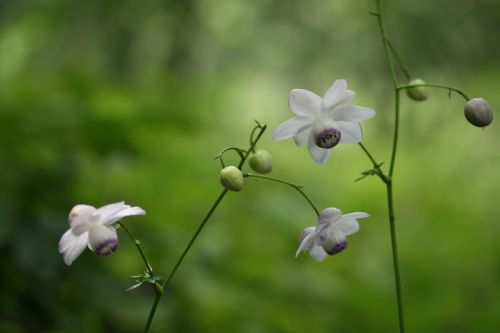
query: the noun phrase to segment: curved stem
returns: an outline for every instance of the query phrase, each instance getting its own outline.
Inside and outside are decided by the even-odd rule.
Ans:
[[[138,250],[143,261],[146,267],[147,272],[152,276],[153,275],[153,271],[152,267],[149,263],[140,245],[141,245],[140,241],[134,237],[134,236],[130,230],[126,227],[124,223],[120,222],[116,222],[120,227],[124,229],[134,243],[134,244]]]
[[[424,84],[400,85],[396,87],[397,90],[405,90],[410,88],[419,87],[428,87],[445,89],[456,93],[463,97],[466,101],[469,101],[469,99],[465,93],[458,89],[444,85],[436,84],[428,84],[426,83]]]
[[[393,143],[391,156],[389,172],[389,177],[392,178],[393,176],[394,169],[396,157],[397,148],[399,135],[399,117],[400,111],[399,113],[400,105],[400,90],[396,89],[395,90],[395,126],[394,130]]]
[[[389,65],[393,83],[394,87],[398,86],[397,85],[397,81],[395,69],[392,60],[390,53],[390,43],[386,36],[385,27],[383,19],[383,15],[381,9],[380,0],[375,0],[376,4],[377,11],[377,15],[376,15],[381,36],[385,54]]]
[[[318,217],[320,214],[318,210],[308,196],[303,192],[302,187],[303,186],[293,184],[285,181],[266,176],[258,175],[247,173],[245,173],[244,176],[245,177],[260,179],[263,179],[283,184],[290,186],[295,189],[303,196],[313,209],[315,212]]]
[[[381,163],[377,163],[373,156],[371,154],[365,146],[360,142],[358,144],[362,149],[368,157],[372,163],[375,170],[376,169],[378,171],[377,174],[381,180],[385,183],[386,183],[390,180],[389,179],[383,172],[380,167],[381,165]]]
[[[161,286],[164,290],[167,287],[175,274],[200,233],[211,216],[220,203],[227,193],[228,189],[224,189],[214,203],[202,221],[192,237],[188,243],[185,249],[179,258],[167,279],[163,283]],[[253,139],[254,132],[258,129],[260,130],[257,136],[251,143],[249,149],[245,151],[245,153],[240,162],[237,169],[241,169],[246,160],[263,134],[267,127],[268,126],[258,124],[252,131],[251,138]]]
[[[397,62],[400,68],[403,72],[407,80],[410,81],[411,79],[411,75],[410,75],[408,70],[404,65],[399,55],[395,49],[392,43],[388,40],[387,40],[389,47]]]
[[[146,267],[146,270],[152,278],[154,275],[152,267],[146,257],[141,247],[141,244],[139,240],[135,238],[131,231],[121,222],[116,223],[127,232],[137,249]],[[156,295],[151,308],[145,328],[144,333],[148,333],[151,324],[155,314],[158,303],[163,294],[163,289],[160,285],[155,282],[154,286],[154,290]]]

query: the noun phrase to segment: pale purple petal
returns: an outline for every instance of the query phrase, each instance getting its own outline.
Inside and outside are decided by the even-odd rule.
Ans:
[[[117,212],[106,220],[102,221],[103,224],[108,226],[127,216],[141,215],[145,215],[146,213],[142,208],[138,207],[129,207]]]
[[[310,91],[302,89],[293,89],[289,95],[289,107],[296,115],[301,116],[318,116],[321,110],[321,106],[322,98]]]
[[[125,209],[130,208],[130,206],[125,204],[124,201],[120,201],[115,203],[109,204],[99,208],[95,211],[93,215],[100,221],[106,221],[117,213]]]
[[[328,113],[334,120],[338,121],[357,122],[365,120],[374,117],[375,113],[373,109],[366,107],[355,106],[349,105],[341,106],[334,109]]]
[[[308,141],[308,139],[311,134],[311,127],[306,127],[301,130],[293,137],[294,141],[297,146],[301,146],[305,145]]]
[[[353,212],[355,213],[351,213],[343,215],[342,218],[335,223],[334,228],[335,228],[341,231],[346,236],[350,235],[358,231],[359,229],[359,224],[356,219],[361,218],[365,218],[369,216],[369,214],[362,212]]]
[[[336,80],[326,93],[323,99],[321,110],[325,110],[333,107],[341,103],[346,99],[345,95],[347,90],[347,84],[346,80],[340,79],[342,80]]]
[[[99,255],[108,255],[115,251],[118,244],[118,239],[116,230],[112,227],[102,225],[98,223],[93,223],[89,230],[89,248],[93,251]]]
[[[332,149],[324,149],[317,146],[312,135],[310,135],[308,139],[308,148],[309,152],[315,161],[320,164],[324,164],[328,159]]]
[[[314,234],[315,227],[309,227],[305,229],[304,230],[301,235],[299,241],[300,242],[299,247],[296,252],[296,258],[302,251],[307,251],[314,245],[314,241],[315,233]]]
[[[328,255],[324,249],[320,246],[316,246],[316,245],[310,249],[309,254],[315,259],[319,261],[323,261]]]
[[[299,117],[292,118],[280,124],[274,131],[272,135],[272,140],[282,140],[290,138],[296,135],[300,131],[304,129],[309,126],[312,122],[314,118],[307,116],[301,116]]]
[[[321,225],[328,224],[332,224],[339,220],[342,216],[342,212],[339,208],[330,207],[325,209],[320,213],[320,214],[318,218],[318,226]]]
[[[75,235],[72,231],[72,229],[70,229],[64,233],[60,240],[59,245],[59,253],[63,254],[65,265],[71,265],[74,260],[83,252],[88,243],[88,234],[89,233],[85,232],[79,235]]]
[[[340,144],[348,144],[357,143],[361,141],[362,139],[362,133],[360,125],[356,122],[352,122],[338,121],[337,123],[339,127],[341,134]]]

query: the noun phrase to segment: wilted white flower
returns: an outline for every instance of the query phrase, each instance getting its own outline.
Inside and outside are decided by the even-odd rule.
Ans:
[[[144,215],[145,211],[139,207],[132,207],[123,203],[123,201],[104,206],[97,209],[92,206],[81,204],[74,206],[69,215],[69,221],[70,229],[64,233],[59,242],[59,252],[63,255],[65,264],[70,265],[80,255],[87,246],[98,255],[105,256],[112,254],[118,248],[118,242],[117,233],[113,226],[114,223],[127,216],[138,215]]]
[[[360,227],[356,219],[365,218],[369,216],[366,212],[355,212],[342,215],[341,210],[336,208],[327,208],[321,212],[318,218],[318,222],[316,226],[305,228],[299,239],[299,247],[296,253],[296,258],[302,251],[309,251],[310,255],[317,260],[321,261],[328,255],[334,255],[342,251],[347,248],[348,244],[346,237],[358,231]]]
[[[280,124],[272,135],[272,140],[281,140],[293,137],[298,146],[308,145],[308,150],[316,162],[322,164],[327,160],[333,147],[340,143],[359,143],[362,139],[362,134],[359,122],[375,116],[375,111],[369,108],[352,105],[352,101],[355,96],[354,92],[347,89],[347,82],[343,80],[336,80],[328,90],[323,98],[307,90],[299,89],[292,90],[289,95],[289,107],[296,116]]]

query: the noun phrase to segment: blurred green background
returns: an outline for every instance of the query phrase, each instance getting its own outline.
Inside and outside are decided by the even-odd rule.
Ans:
[[[303,87],[322,95],[336,78],[346,78],[357,95],[355,104],[375,108],[378,117],[364,123],[364,142],[379,161],[388,161],[393,124],[391,83],[375,20],[367,11],[374,8],[373,1],[171,0],[132,1],[2,0],[0,8],[0,332],[141,332],[154,295],[148,287],[125,292],[133,281],[127,278],[144,270],[131,241],[120,231],[121,247],[112,257],[101,258],[86,250],[71,267],[65,266],[57,249],[58,240],[67,227],[67,215],[72,206],[80,202],[99,206],[119,200],[145,208],[147,216],[126,218],[159,273],[167,276],[198,224],[221,190],[215,155],[226,146],[246,147],[254,118],[270,126],[259,146],[274,154],[273,176],[303,185],[318,207],[339,206],[344,212],[365,211],[371,214],[345,252],[318,264],[306,254],[294,259],[298,236],[304,227],[315,224],[315,215],[295,191],[277,184],[249,180],[242,193],[230,193],[220,206],[178,272],[160,306],[151,332],[397,332],[397,319],[384,186],[375,178],[353,182],[371,164],[356,145],[339,146],[325,165],[317,166],[304,148],[296,148],[292,141],[271,142],[270,133],[278,124],[292,116],[287,106],[288,90]],[[463,119],[463,100],[442,90],[429,90],[429,100],[421,104],[402,98],[401,142],[395,176],[396,208],[404,298],[408,332],[496,332],[500,326],[500,254],[499,119],[483,131],[470,125]],[[451,84],[473,97],[484,97],[497,109],[500,104],[499,86],[500,48],[499,40],[500,2],[494,0],[418,1],[384,1],[389,36],[413,74],[429,82]]]

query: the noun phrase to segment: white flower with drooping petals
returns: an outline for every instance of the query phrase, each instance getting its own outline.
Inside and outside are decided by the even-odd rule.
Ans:
[[[126,205],[123,201],[104,206],[97,209],[92,206],[81,204],[74,206],[69,215],[69,221],[70,229],[64,233],[59,242],[59,252],[63,255],[65,264],[70,265],[80,255],[87,246],[98,255],[105,256],[112,254],[118,248],[118,242],[117,233],[113,225],[124,217],[135,215],[144,215],[145,211],[139,207],[133,207]]]
[[[299,239],[299,247],[296,253],[296,258],[302,251],[308,251],[313,258],[319,261],[324,260],[327,255],[335,255],[347,248],[348,244],[346,237],[358,231],[360,227],[356,219],[369,217],[369,213],[361,212],[348,213],[343,215],[340,209],[334,208],[327,208],[320,213],[318,218],[318,222],[316,226],[305,228]]]
[[[302,146],[307,143],[310,154],[317,163],[322,164],[326,162],[333,147],[340,143],[344,144],[357,143],[362,140],[362,134],[359,122],[375,116],[375,111],[369,108],[351,105],[355,95],[354,91],[348,90],[346,80],[336,80],[328,90],[323,98],[307,90],[299,89],[292,90],[289,95],[289,107],[296,116],[280,124],[272,135],[272,140],[283,140],[293,137],[297,146]]]

